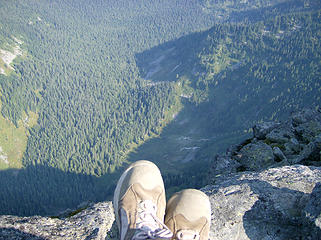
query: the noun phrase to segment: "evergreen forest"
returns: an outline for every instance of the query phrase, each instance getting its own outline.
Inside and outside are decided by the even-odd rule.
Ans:
[[[252,124],[265,120],[279,120],[286,116],[288,112],[305,107],[320,108],[321,84],[321,2],[314,0],[250,0],[246,1],[218,0],[200,0],[196,1],[180,0],[94,0],[90,1],[78,0],[1,0],[0,5],[0,174],[0,214],[31,215],[36,214],[53,216],[68,208],[75,208],[81,203],[101,201],[111,198],[115,184],[121,172],[130,162],[144,158],[152,161],[159,165],[164,175],[166,187],[172,191],[185,187],[199,187],[206,183],[206,163],[227,146],[250,135]]]

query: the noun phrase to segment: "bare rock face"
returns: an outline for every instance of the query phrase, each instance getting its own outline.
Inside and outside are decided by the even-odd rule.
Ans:
[[[236,146],[229,148],[225,154],[216,156],[212,163],[210,176],[215,176],[220,174],[242,171],[242,170],[251,171],[260,171],[272,167],[277,167],[294,164],[321,166],[321,112],[313,110],[306,109],[299,112],[293,113],[290,119],[284,122],[272,122],[260,123],[253,127],[253,137]],[[227,163],[223,173],[222,168],[218,169],[218,166]],[[223,158],[226,161],[218,161]],[[228,166],[234,165],[234,169]]]
[[[253,172],[236,173],[218,180],[214,185],[208,185],[202,189],[210,198],[212,210],[212,221],[210,235],[210,239],[215,240],[238,239],[269,239],[273,240],[300,239],[321,239],[321,233],[321,168],[297,165],[273,168],[259,173]],[[102,202],[94,205],[73,216],[62,219],[42,217],[26,217],[0,216],[0,239],[31,239],[35,240],[68,239],[100,240],[109,239],[119,239],[118,230],[115,223],[112,202]]]
[[[73,239],[100,240],[107,239],[111,239],[117,236],[117,230],[113,224],[114,222],[114,216],[112,204],[111,202],[101,202],[90,207],[73,216],[63,219],[43,217],[36,216],[32,217],[1,216],[0,217],[0,240],[20,240],[24,239],[41,240],[49,240],[54,239],[58,240]]]
[[[210,239],[269,239],[273,240],[298,239],[321,239],[320,214],[320,203],[321,193],[320,188],[321,174],[321,168],[298,165],[293,165],[280,168],[272,168],[259,173],[250,172],[241,174],[235,174],[221,180],[217,181],[215,185],[207,186],[202,189],[210,198],[212,209],[212,222],[210,235]]]
[[[313,232],[313,234],[312,234],[314,239],[320,239],[321,220],[321,203],[320,199],[321,195],[321,182],[317,183],[305,207],[304,211],[306,218],[307,223],[311,223],[313,225],[317,226],[318,230]]]
[[[269,133],[278,126],[280,125],[279,123],[271,122],[263,122],[258,124],[257,124],[253,127],[253,131],[254,135],[257,139],[264,139],[268,133]]]

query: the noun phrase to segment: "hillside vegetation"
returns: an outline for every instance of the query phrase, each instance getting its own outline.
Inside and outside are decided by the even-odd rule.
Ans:
[[[176,84],[179,94],[183,100],[184,110],[179,113],[175,119],[162,133],[159,138],[150,141],[130,155],[130,159],[136,160],[147,157],[152,160],[163,159],[162,164],[166,162],[181,170],[169,178],[172,186],[182,185],[187,188],[192,181],[198,186],[202,185],[204,171],[194,172],[195,166],[204,165],[205,172],[208,161],[218,153],[225,150],[231,143],[236,143],[249,136],[252,126],[259,122],[283,120],[290,112],[307,107],[319,109],[321,105],[321,82],[320,77],[321,70],[320,11],[312,11],[303,13],[287,14],[250,24],[241,23],[223,24],[216,24],[208,31],[192,34],[156,47],[150,50],[137,54],[137,62],[140,67],[141,74],[156,84],[166,80]],[[194,178],[190,179],[191,174]]]
[[[28,136],[29,136],[29,130],[36,124],[38,116],[35,112],[28,112],[28,116],[25,112],[23,115],[23,120],[19,120],[17,127],[10,121],[2,116],[0,116],[0,169],[21,168],[22,164],[21,160],[26,149]],[[1,101],[0,104],[1,107]]]
[[[195,166],[206,169],[206,160],[232,142],[244,137],[253,123],[267,118],[278,119],[284,112],[310,104],[316,108],[320,105],[320,24],[320,3],[316,1],[249,1],[245,4],[234,1],[149,1],[55,0],[51,1],[19,0],[15,2],[8,1],[0,7],[0,49],[13,52],[17,43],[22,53],[7,66],[0,62],[0,67],[6,67],[5,74],[0,74],[1,102],[1,114],[7,123],[6,132],[10,128],[18,131],[27,114],[37,122],[21,131],[21,147],[11,142],[15,138],[1,140],[0,145],[4,151],[6,145],[20,153],[6,165],[0,165],[2,169],[9,167],[16,168],[0,172],[0,213],[24,215],[36,214],[53,214],[68,207],[73,207],[84,201],[97,201],[110,197],[119,172],[127,163],[143,156],[160,164],[165,173],[165,181],[168,186],[178,186],[177,181],[193,186],[200,184],[201,175],[186,180]],[[167,134],[173,137],[163,138]]]
[[[0,142],[3,150],[8,146],[21,154],[14,159],[7,158],[8,163],[1,168],[24,166],[22,170],[10,170],[1,172],[1,213],[32,214],[53,213],[89,200],[94,201],[105,198],[112,192],[112,185],[107,175],[124,164],[127,151],[158,134],[180,108],[180,103],[173,84],[166,83],[155,86],[140,78],[136,65],[134,54],[187,33],[209,27],[214,21],[211,15],[203,14],[199,3],[187,1],[89,1],[30,1],[20,0],[16,2],[8,1],[0,6],[0,48],[12,54],[17,38],[21,42],[19,46],[24,55],[16,58],[10,65],[5,65],[0,62],[0,67],[5,69],[5,74],[0,74],[1,102],[1,113],[11,127],[18,129],[25,112],[38,112],[37,124],[28,131],[28,140],[21,135],[20,140],[28,146],[20,147],[12,142],[13,137]],[[4,132],[10,130],[6,125]],[[105,175],[102,179],[95,177]],[[69,197],[65,197],[68,191]]]

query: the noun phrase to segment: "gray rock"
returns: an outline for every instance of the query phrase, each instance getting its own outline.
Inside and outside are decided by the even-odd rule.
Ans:
[[[226,152],[227,157],[228,156],[232,156],[235,152],[239,151],[239,149],[243,146],[238,145],[240,144],[234,144],[236,145],[232,145],[229,147],[228,148]]]
[[[280,149],[281,148],[275,147],[273,149],[273,153],[278,160],[281,161],[286,160],[286,156],[284,154]]]
[[[248,170],[254,170],[254,171],[267,168],[275,163],[274,158],[275,160],[272,148],[268,145],[262,142],[258,142],[256,143],[251,143],[244,146],[235,157],[237,161],[241,163],[244,168]]]
[[[241,166],[241,164],[230,157],[231,156],[225,155],[217,155],[214,159],[211,164],[211,171],[210,175],[214,177],[218,175],[224,174],[224,175],[238,171],[237,170],[237,168]]]
[[[296,138],[291,138],[290,141],[284,144],[284,154],[287,155],[298,154],[301,150],[301,145]]]
[[[312,121],[307,122],[296,127],[295,130],[296,133],[302,141],[306,143],[309,142],[314,141],[315,137],[320,134],[321,134],[321,122],[315,121],[312,120]]]
[[[266,135],[266,140],[273,143],[278,143],[283,144],[289,142],[291,138],[295,138],[295,135],[293,129],[289,126],[282,126],[272,130],[269,134]]]
[[[314,120],[317,118],[320,118],[320,113],[317,111],[310,109],[304,109],[304,110],[297,112],[292,113],[291,120],[292,118],[292,124],[295,126],[297,126],[301,124],[305,123],[309,121]]]
[[[252,173],[236,174],[227,178],[217,181],[215,185],[204,187],[202,190],[209,196],[212,209],[212,221],[210,233],[210,239],[220,240],[227,239],[233,240],[240,239],[269,239],[273,240],[300,239],[321,239],[321,234],[320,229],[317,225],[320,219],[318,213],[320,205],[319,200],[321,196],[319,191],[314,190],[317,183],[321,181],[321,168],[294,165],[280,168],[274,168],[258,173]],[[307,222],[305,212],[312,212],[313,218]],[[313,221],[317,223],[311,224]]]
[[[319,166],[321,163],[321,134],[316,137],[315,137],[314,141],[310,142],[309,144],[305,145],[303,149],[297,157],[293,160],[292,159],[292,163],[309,163],[314,162],[312,161],[319,162]]]
[[[265,138],[265,136],[278,126],[280,125],[280,123],[274,122],[262,122],[264,123],[259,123],[254,126],[253,129],[254,137],[260,140]]]
[[[214,240],[227,239],[271,239],[276,240],[295,239],[320,239],[320,190],[321,172],[321,168],[296,165],[279,168],[274,168],[258,173],[253,172],[240,174],[235,173],[217,180],[216,184],[207,186],[202,189],[210,198],[212,210],[212,220],[210,232],[210,239]],[[0,216],[0,239],[22,239],[46,240],[81,239],[87,240],[94,239],[100,240],[111,239],[119,239],[118,230],[115,223],[112,202],[102,202],[94,205],[69,218],[61,219],[35,216],[31,217]]]
[[[312,226],[311,225],[312,228],[316,227],[317,229],[321,230],[321,203],[320,199],[321,195],[321,182],[317,183],[311,195],[310,196],[309,201],[308,201],[304,210],[304,212],[306,219],[308,223],[310,222]],[[317,237],[316,235],[313,237]]]
[[[115,229],[113,208],[111,202],[101,202],[103,203],[98,203],[82,211],[74,216],[63,219],[44,217],[37,216],[33,217],[0,216],[0,239],[8,239],[12,240],[21,239],[30,239],[49,240],[53,239],[58,240],[73,239],[100,240],[116,238],[118,229]]]

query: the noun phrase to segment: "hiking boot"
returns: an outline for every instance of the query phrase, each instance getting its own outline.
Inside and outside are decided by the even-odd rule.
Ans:
[[[209,199],[206,194],[198,190],[192,189],[187,189],[174,194],[170,199],[167,204],[165,220],[165,223],[173,233],[173,239],[180,240],[208,240],[209,236],[210,223],[211,219],[211,209]]]
[[[171,239],[172,233],[163,222],[165,213],[166,203],[164,184],[159,170],[156,165],[149,161],[141,160],[130,165],[121,176],[117,184],[114,194],[113,204],[117,223],[120,233],[120,240],[162,239]]]

